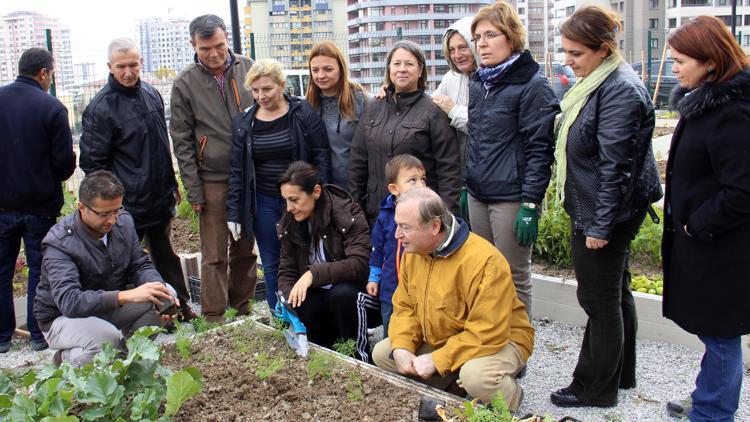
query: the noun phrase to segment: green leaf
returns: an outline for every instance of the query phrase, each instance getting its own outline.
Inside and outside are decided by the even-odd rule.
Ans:
[[[5,394],[10,395],[15,393],[15,390],[12,379],[3,371],[0,371],[0,394]]]
[[[138,329],[130,338],[137,337],[148,338],[156,334],[165,332],[166,330],[160,327],[152,326],[145,326]]]
[[[175,373],[166,380],[167,390],[167,399],[165,411],[165,415],[170,416],[174,416],[182,405],[191,397],[200,393],[202,386],[200,381],[196,380],[194,374],[187,370],[182,370]]]
[[[63,375],[63,370],[58,368],[52,364],[48,364],[41,368],[36,374],[36,381],[43,381],[55,377],[59,378]]]
[[[110,366],[117,356],[120,351],[121,350],[117,349],[109,343],[105,342],[102,346],[102,350],[94,357],[93,364],[95,367],[100,368]]]
[[[9,419],[13,421],[34,421],[37,414],[36,407],[33,401],[29,397],[24,394],[16,394],[13,401],[10,411],[8,415]]]
[[[147,389],[142,393],[136,395],[131,404],[131,409],[130,420],[155,420],[158,416],[158,411],[162,400],[156,395],[154,389]]]
[[[0,415],[4,414],[7,410],[11,408],[13,399],[13,397],[8,394],[0,394]]]
[[[160,359],[160,347],[156,343],[145,337],[131,337],[127,342],[128,351],[129,351],[126,363],[130,363],[138,357],[145,359],[158,360]]]
[[[149,359],[139,359],[132,362],[127,371],[127,379],[138,386],[153,386],[156,382],[156,370],[158,365],[158,361]]]
[[[190,374],[193,379],[200,384],[201,388],[203,385],[203,378],[202,374],[197,368],[193,367],[186,367],[181,370]]]
[[[87,421],[93,421],[108,420],[111,418],[106,418],[109,413],[109,409],[106,407],[91,407],[82,411],[79,415],[82,420]]]
[[[23,375],[22,380],[22,385],[27,388],[34,384],[36,381],[36,373],[33,371],[29,371]]]
[[[85,388],[86,394],[79,400],[84,403],[97,403],[107,405],[115,402],[112,400],[116,395],[118,385],[114,377],[110,374],[106,372],[97,372],[90,377]]]
[[[78,417],[70,415],[68,416],[49,416],[44,418],[39,422],[77,422],[79,421]]]

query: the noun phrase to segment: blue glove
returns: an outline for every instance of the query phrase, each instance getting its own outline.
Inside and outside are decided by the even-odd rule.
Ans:
[[[306,334],[306,328],[299,318],[294,312],[290,312],[285,304],[287,303],[283,296],[279,295],[279,299],[274,310],[275,315],[279,318],[290,324],[290,325],[295,334]]]
[[[370,282],[379,283],[381,279],[382,273],[382,269],[378,267],[373,266],[369,266],[370,272],[369,271],[368,281]]]

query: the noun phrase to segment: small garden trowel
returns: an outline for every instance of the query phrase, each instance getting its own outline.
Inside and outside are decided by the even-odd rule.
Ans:
[[[309,348],[306,332],[306,328],[299,318],[296,312],[284,297],[281,291],[276,291],[277,303],[274,310],[274,314],[279,318],[288,323],[289,327],[283,330],[283,334],[287,342],[295,351],[300,356],[307,357]]]

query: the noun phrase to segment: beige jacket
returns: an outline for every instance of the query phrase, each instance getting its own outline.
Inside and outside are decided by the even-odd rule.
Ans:
[[[228,182],[232,137],[232,119],[242,111],[253,104],[252,94],[242,86],[245,76],[254,62],[243,56],[236,56],[231,53],[233,61],[225,73],[224,95],[223,96],[215,79],[205,68],[196,62],[189,65],[178,74],[173,85],[171,97],[171,118],[169,127],[175,154],[177,158],[181,177],[188,194],[187,200],[192,204],[205,204],[202,182]]]

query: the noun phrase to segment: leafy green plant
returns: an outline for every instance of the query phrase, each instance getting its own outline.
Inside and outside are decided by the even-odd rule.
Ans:
[[[195,338],[195,330],[191,324],[184,323],[177,323],[176,325],[177,329],[175,333],[175,346],[179,353],[182,359],[189,359],[191,355],[190,347],[192,346]]]
[[[570,218],[559,202],[550,188],[548,195],[548,208],[543,212],[539,222],[539,233],[534,246],[535,253],[551,264],[567,268],[572,266],[572,253],[570,245]]]
[[[120,352],[107,343],[91,364],[76,369],[66,362],[58,368],[50,364],[36,372],[30,371],[19,380],[6,376],[0,376],[0,418],[13,421],[44,420],[48,421],[149,420],[169,421],[187,400],[201,391],[203,382],[201,373],[192,367],[175,372],[158,364],[162,348],[148,338],[162,330],[155,327],[142,327],[127,341],[128,355],[122,360]],[[164,414],[159,416],[163,407]]]
[[[277,315],[272,315],[271,319],[270,320],[270,326],[275,330],[282,331],[288,327],[288,323],[286,323],[283,319],[276,316]]]
[[[256,371],[256,375],[261,379],[266,379],[283,368],[285,364],[283,359],[278,357],[272,359],[268,357],[265,353],[259,353],[255,358],[259,365]]]
[[[324,378],[329,378],[331,375],[331,369],[335,361],[333,357],[327,354],[320,352],[313,352],[308,359],[307,372],[309,379]]]
[[[221,326],[221,324],[217,323],[211,323],[206,320],[204,316],[200,316],[195,318],[190,321],[194,328],[196,333],[199,334]]]
[[[345,383],[345,387],[348,400],[353,401],[360,401],[364,398],[364,394],[363,381],[361,375],[355,371],[351,370],[347,372],[347,378]]]
[[[356,340],[352,339],[346,339],[340,338],[332,345],[332,349],[337,352],[343,355],[350,357],[355,357],[356,352],[357,348]]]
[[[64,200],[63,206],[60,212],[60,218],[72,214],[76,210],[78,201],[74,191],[67,188],[66,183],[68,182],[62,182],[62,188]]]
[[[238,310],[230,307],[224,312],[223,317],[226,322],[231,322],[235,320],[238,312]]]
[[[631,249],[634,259],[648,264],[657,268],[661,266],[661,248],[663,229],[663,212],[655,207],[655,211],[659,217],[660,223],[654,223],[651,217],[647,215],[641,227],[639,232],[631,243]]]
[[[193,210],[191,205],[187,199],[187,194],[186,190],[183,185],[180,177],[178,177],[178,186],[182,201],[177,205],[176,214],[178,218],[188,219],[190,223],[190,229],[193,235],[199,235],[199,223],[198,214]]]
[[[455,417],[449,417],[444,409],[438,407],[437,411],[443,421],[480,422],[536,422],[541,420],[541,422],[554,422],[554,418],[548,417],[541,418],[534,416],[524,419],[518,419],[511,413],[508,405],[504,399],[502,393],[498,392],[493,397],[490,404],[481,404],[478,399],[464,402],[462,408],[452,407],[450,410]]]

